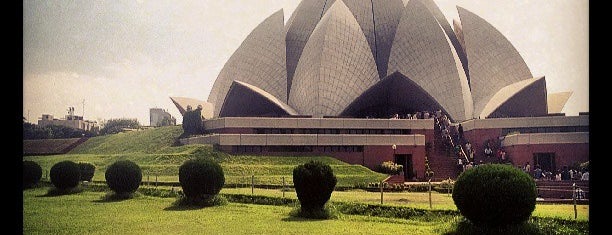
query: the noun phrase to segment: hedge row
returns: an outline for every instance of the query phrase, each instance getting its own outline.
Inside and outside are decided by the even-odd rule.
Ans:
[[[459,216],[460,212],[453,210],[431,210],[407,207],[400,206],[368,204],[347,202],[331,202],[336,209],[343,214],[354,215],[372,216],[392,218],[411,219],[418,218],[422,219],[427,218],[434,218],[437,216]],[[221,193],[227,200],[234,203],[282,206],[293,206],[300,202],[296,199],[286,198],[256,195],[238,194],[227,194]],[[532,220],[540,224],[560,224],[566,226],[583,228],[588,230],[588,221],[569,220],[557,218],[550,218],[531,216]],[[182,194],[182,190],[172,189],[166,189],[146,187],[141,187],[137,191],[144,195],[156,197],[170,198],[177,197]],[[108,191],[108,186],[104,184],[89,184],[84,186],[87,190],[99,192]],[[50,183],[42,181],[41,184],[45,185]]]

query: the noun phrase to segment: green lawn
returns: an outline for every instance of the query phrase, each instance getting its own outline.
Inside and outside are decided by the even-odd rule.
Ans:
[[[429,197],[428,193],[412,192],[403,192],[399,193],[393,192],[385,192],[383,195],[383,203],[387,205],[396,205],[412,207],[416,208],[429,209]],[[333,191],[331,201],[354,202],[376,204],[380,204],[380,192],[371,192],[360,190],[354,190],[350,191]],[[543,217],[557,217],[565,219],[574,219],[574,214],[573,205],[569,204],[536,204],[536,208],[533,215]],[[456,210],[456,207],[450,194],[444,194],[436,192],[432,192],[432,208],[442,210]],[[262,189],[257,188],[253,191],[257,195],[261,195],[277,197],[282,197],[282,191],[275,189]],[[577,205],[578,216],[578,220],[589,221],[589,205]],[[224,188],[220,193],[235,194],[251,194],[251,188]],[[297,199],[296,193],[292,191],[290,192],[285,192],[285,197]]]
[[[290,217],[291,207],[242,204],[230,203],[226,206],[200,209],[201,210],[168,210],[174,199],[142,196],[129,200],[117,202],[98,202],[105,193],[85,191],[79,194],[53,197],[42,197],[46,192],[46,187],[24,191],[23,230],[24,234],[404,234],[408,231],[412,234],[437,234],[449,227],[452,221],[444,222],[427,222],[410,220],[348,215],[343,215],[337,220],[307,220]]]
[[[183,162],[193,157],[211,157],[219,161],[224,170],[227,184],[251,184],[251,175],[255,175],[255,183],[263,185],[282,185],[282,178],[285,177],[285,181],[288,185],[292,185],[292,171],[294,167],[312,160],[320,161],[330,165],[338,178],[338,186],[353,186],[358,183],[378,182],[384,179],[387,175],[374,172],[361,165],[351,165],[331,157],[319,156],[235,156],[212,150],[211,145],[184,145],[186,146],[172,147],[168,146],[162,149],[166,153],[145,153],[141,152],[123,153],[104,153],[100,154],[80,153],[46,156],[25,156],[22,160],[31,160],[40,164],[44,171],[49,171],[52,166],[59,161],[68,160],[76,162],[91,162],[97,167],[93,180],[98,181],[104,181],[104,172],[109,165],[118,160],[130,160],[135,162],[141,167],[143,174],[143,180],[155,181],[155,176],[159,182],[178,182],[178,169]],[[98,140],[93,138],[84,143],[91,141],[99,145]],[[90,144],[87,150],[97,149]],[[140,131],[143,132],[151,132],[152,130]],[[99,138],[113,138],[104,136]]]

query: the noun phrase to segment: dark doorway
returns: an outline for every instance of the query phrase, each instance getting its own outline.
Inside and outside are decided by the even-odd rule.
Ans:
[[[404,180],[406,181],[411,180],[414,176],[413,172],[412,155],[410,154],[395,154],[395,163],[403,166]]]
[[[540,167],[543,171],[547,171],[555,173],[556,169],[555,158],[555,153],[534,153],[533,156],[534,168],[536,164],[537,165],[541,166]]]

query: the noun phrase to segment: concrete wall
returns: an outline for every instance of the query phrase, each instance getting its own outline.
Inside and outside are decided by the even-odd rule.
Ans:
[[[256,154],[269,155],[330,155],[350,164],[360,164],[373,169],[382,161],[394,161],[392,145],[397,145],[396,154],[412,154],[413,167],[418,179],[424,179],[425,166],[424,162],[425,150],[425,143],[434,141],[433,119],[418,120],[396,119],[363,119],[341,118],[251,118],[229,117],[204,121],[206,128],[216,133],[211,135],[180,140],[184,144],[200,143],[205,144],[216,144],[219,151],[232,152],[232,146],[363,146],[363,152],[323,152],[319,147],[310,152],[262,152]],[[588,132],[565,132],[561,133],[541,133],[508,135],[502,143],[511,160],[518,164],[523,164],[527,161],[533,162],[533,153],[548,152],[556,152],[556,166],[570,165],[577,161],[583,162],[589,159]],[[486,140],[500,138],[503,128],[581,126],[589,126],[588,114],[580,116],[558,116],[519,118],[480,119],[463,122],[464,135],[472,144],[475,154],[475,162],[484,158],[483,149]],[[290,129],[411,129],[411,135],[338,134],[255,134],[255,128]]]
[[[533,170],[534,162],[533,153],[547,153],[551,152],[555,153],[555,162],[557,170],[561,170],[563,166],[571,166],[577,162],[585,162],[590,159],[589,144],[587,143],[576,143],[572,144],[545,144],[523,145],[517,145],[505,147],[509,157],[515,165],[524,166],[525,162],[530,162]]]
[[[492,139],[497,139],[501,136],[502,132],[502,128],[482,129],[466,131],[464,127],[464,136],[471,144],[474,151],[474,159],[477,163],[480,160],[484,159],[484,149],[486,141]]]
[[[207,130],[224,133],[222,129],[237,128],[317,128],[342,129],[401,129],[424,130],[433,130],[433,119],[364,119],[342,118],[276,118],[254,117],[227,117],[214,119],[205,120],[204,125]]]
[[[502,142],[502,146],[507,147],[507,146],[524,145],[551,144],[576,144],[589,143],[589,132],[569,132],[567,133],[542,133],[520,134],[514,134],[506,136]]]
[[[544,133],[522,134],[517,134],[506,136],[502,143],[502,145],[515,165],[523,166],[527,161],[534,167],[534,162],[533,153],[555,153],[555,163],[557,169],[562,169],[563,166],[570,166],[577,162],[583,162],[588,161],[590,157],[589,146],[589,133],[583,132],[576,132],[574,133]]]
[[[417,134],[415,135],[361,135],[339,134],[213,134],[211,135],[180,139],[182,144],[213,144],[239,146],[242,145],[279,146],[336,146],[353,145],[390,146],[394,145],[421,146],[425,146],[425,136]]]
[[[559,116],[537,117],[508,118],[477,119],[461,122],[465,132],[466,131],[477,129],[508,128],[531,127],[543,127],[566,126],[589,126],[589,115],[581,115],[579,116]]]

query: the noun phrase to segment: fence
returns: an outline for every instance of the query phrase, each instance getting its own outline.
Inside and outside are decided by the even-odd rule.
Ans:
[[[384,181],[359,184],[352,186],[336,187],[332,195],[335,201],[358,202],[373,204],[391,204],[400,205],[404,204],[419,208],[440,209],[454,209],[454,203],[451,197],[454,183],[451,179],[440,182],[417,182],[402,184],[389,184]],[[291,182],[293,177],[285,176],[273,177],[269,176],[241,175],[243,176],[234,176],[230,183],[224,185],[224,192],[231,194],[250,194],[254,196],[261,196],[278,197],[290,199],[297,199],[294,187]],[[537,187],[538,197],[538,203],[574,203],[575,217],[577,217],[576,204],[589,204],[589,187],[584,185],[547,185]],[[179,182],[160,181],[157,175],[145,175],[141,184],[144,190],[169,190],[177,193],[182,190]],[[43,181],[49,182],[49,172],[45,169]],[[92,181],[93,185],[106,185],[105,181]],[[553,194],[566,196],[551,197]]]

